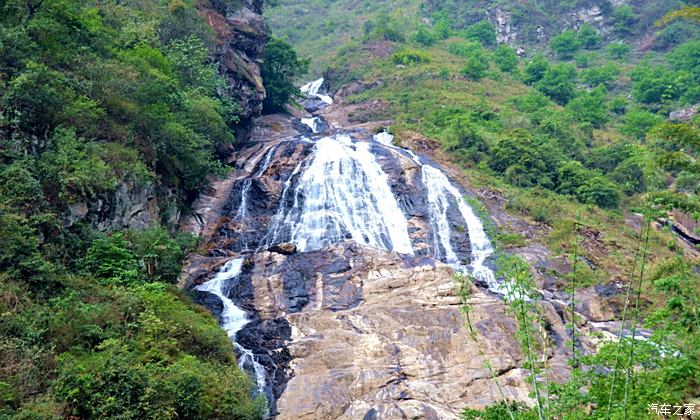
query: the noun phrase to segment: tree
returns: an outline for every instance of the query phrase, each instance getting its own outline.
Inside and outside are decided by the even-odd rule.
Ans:
[[[468,56],[468,60],[466,66],[462,68],[461,73],[466,76],[474,80],[480,80],[486,73],[489,67],[488,60],[486,56],[483,52],[479,51],[474,51]]]
[[[598,47],[601,42],[601,38],[598,34],[596,29],[589,23],[584,23],[586,24],[582,25],[578,32],[577,37],[582,47],[586,49],[594,49]]]
[[[566,104],[574,94],[574,80],[576,76],[576,70],[573,65],[562,63],[548,68],[540,81],[536,83],[536,87],[541,91],[560,104]]]
[[[518,62],[518,57],[514,50],[510,47],[506,45],[502,44],[495,49],[492,57],[494,62],[498,66],[500,70],[504,72],[511,73],[517,68]]]
[[[579,92],[575,98],[568,103],[567,108],[578,121],[591,123],[595,127],[600,127],[608,121],[608,110],[605,101],[606,92],[604,87],[601,85],[589,91]]]
[[[574,31],[568,30],[552,38],[550,42],[550,49],[561,59],[571,59],[579,49],[581,46],[579,39]]]
[[[576,198],[585,203],[594,204],[600,207],[609,209],[618,208],[620,201],[620,194],[617,187],[603,176],[595,176],[591,178],[583,185],[576,190]]]
[[[496,40],[496,34],[495,27],[489,21],[483,20],[475,24],[468,26],[464,31],[464,35],[466,39],[471,40],[476,40],[487,46],[495,44]]]
[[[613,30],[620,35],[626,36],[632,34],[635,29],[638,17],[631,6],[627,5],[623,5],[616,8],[613,12],[612,21],[613,19]]]
[[[263,105],[266,112],[273,112],[282,111],[286,103],[293,97],[300,95],[299,89],[294,85],[294,79],[308,71],[309,60],[299,59],[296,53],[291,45],[281,39],[273,38],[268,45],[265,51],[264,60],[261,69],[262,76],[266,92],[266,97]]]
[[[621,59],[625,57],[629,53],[631,49],[630,45],[625,43],[621,41],[617,41],[609,44],[606,48],[607,51],[610,56],[617,59]]]
[[[525,72],[524,81],[529,84],[533,85],[541,80],[549,69],[550,65],[549,61],[541,54],[537,54],[525,65]]]

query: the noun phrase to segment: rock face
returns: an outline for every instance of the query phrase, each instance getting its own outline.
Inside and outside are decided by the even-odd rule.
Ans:
[[[159,190],[156,185],[150,182],[142,182],[131,179],[123,179],[112,192],[102,194],[95,199],[88,202],[84,201],[73,203],[66,209],[64,220],[65,226],[70,226],[80,220],[85,221],[98,230],[105,231],[117,229],[143,229],[157,223],[160,217],[160,211],[159,200],[163,204],[177,200],[177,196],[171,191]],[[176,220],[179,214],[173,214]]]
[[[352,243],[344,243],[311,253],[286,257],[278,254],[264,253],[255,255],[251,277],[257,314],[263,322],[285,316],[291,328],[289,348],[291,378],[277,401],[279,419],[358,418],[456,418],[464,406],[483,407],[499,397],[473,341],[466,332],[464,315],[460,311],[451,269],[445,265],[416,257],[408,258],[378,250],[360,247]],[[508,396],[526,402],[528,389],[517,367],[522,355],[515,340],[515,322],[505,314],[505,306],[496,298],[474,288],[471,300],[473,325],[486,340],[481,343],[486,354],[492,361]]]
[[[260,70],[265,48],[270,37],[268,28],[262,16],[262,0],[244,0],[233,4],[221,1],[212,1],[210,8],[204,1],[200,6],[199,11],[216,35],[217,47],[215,59],[218,65],[218,70],[227,82],[225,90],[218,92],[222,96],[228,96],[232,98],[243,108],[242,116],[245,120],[260,114],[265,94]]]
[[[226,88],[217,93],[223,97],[229,97],[241,106],[241,130],[255,117],[260,115],[265,94],[260,68],[265,47],[270,37],[268,28],[262,16],[262,0],[245,0],[238,2],[232,2],[221,0],[211,0],[207,2],[199,2],[199,12],[215,33],[217,45],[214,59],[217,64],[219,73],[226,79]],[[152,182],[143,183],[133,179],[122,179],[114,191],[87,202],[72,203],[65,211],[64,222],[68,227],[80,220],[90,223],[94,228],[104,231],[123,228],[136,229],[143,229],[161,222],[161,209],[177,209],[184,198],[178,196],[177,191],[171,190]],[[203,228],[213,225],[209,220],[186,220],[187,230],[203,233]],[[180,218],[180,210],[175,210],[164,221],[167,226],[176,226]],[[215,204],[217,197],[210,197],[208,204]],[[217,181],[225,184],[229,180]],[[199,231],[193,227],[198,226]]]

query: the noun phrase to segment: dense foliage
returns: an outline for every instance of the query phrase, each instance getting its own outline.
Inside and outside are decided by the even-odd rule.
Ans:
[[[224,8],[219,2],[180,0],[155,1],[9,0],[0,3],[0,255],[0,418],[260,418],[264,401],[251,398],[252,383],[237,366],[230,341],[214,319],[175,287],[184,254],[196,245],[192,237],[172,234],[168,220],[207,183],[207,176],[224,170],[217,153],[231,146],[241,107],[230,98],[217,95],[223,85],[212,59],[216,46],[213,32],[201,16],[198,7]],[[107,216],[127,190],[169,197],[160,203],[160,217],[168,229],[155,226],[147,229],[118,231],[119,225],[106,223],[99,233],[90,222],[71,215],[86,205]],[[269,87],[292,77],[273,69],[267,73]],[[287,98],[273,95],[278,104]],[[284,59],[271,54],[270,61]]]
[[[261,71],[265,83],[266,97],[264,104],[264,110],[268,112],[278,112],[284,110],[284,106],[292,99],[300,96],[299,90],[294,83],[295,79],[300,75],[304,74],[308,69],[308,61],[298,58],[296,52],[289,43],[279,39],[274,38],[268,43],[265,53],[264,60]]]

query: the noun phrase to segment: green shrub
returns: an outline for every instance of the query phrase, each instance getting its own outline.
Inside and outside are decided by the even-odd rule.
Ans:
[[[550,67],[549,61],[541,54],[537,54],[526,64],[525,69],[524,81],[529,84],[533,85],[540,81],[543,78]]]
[[[420,45],[428,47],[433,45],[437,42],[438,38],[436,34],[432,32],[425,26],[421,25],[418,29],[416,33],[413,35],[412,40]]]
[[[467,64],[461,69],[461,73],[466,76],[473,80],[479,80],[484,77],[489,67],[488,59],[487,59],[486,55],[478,51],[474,51],[468,56],[467,60]]]
[[[496,40],[496,31],[494,26],[489,22],[485,20],[479,22],[469,26],[464,30],[464,37],[469,40],[475,40],[479,42],[484,45],[491,45],[495,44]]]
[[[607,89],[611,87],[620,74],[620,70],[618,66],[612,63],[608,63],[601,66],[594,67],[584,70],[580,73],[581,79],[583,82],[592,87],[603,84]]]
[[[620,196],[619,191],[616,185],[601,176],[596,176],[591,178],[583,185],[577,189],[576,196],[581,202],[598,205],[600,207],[610,209],[618,208],[620,201]]]
[[[601,38],[598,34],[596,29],[589,23],[584,23],[579,29],[577,35],[578,40],[582,47],[588,49],[593,49],[599,46],[601,42]]]
[[[613,29],[617,34],[625,36],[635,32],[638,17],[633,8],[628,5],[623,5],[616,8],[613,12]]]
[[[448,45],[448,52],[454,55],[462,57],[468,57],[473,54],[479,52],[483,53],[483,47],[479,43],[467,41],[468,42],[453,42]]]
[[[635,109],[627,112],[623,118],[624,124],[621,129],[622,132],[636,139],[642,140],[650,129],[663,121],[663,118],[655,114],[639,109]]]
[[[621,59],[627,56],[631,50],[631,45],[627,44],[622,41],[617,41],[609,44],[606,48],[607,51],[610,56],[617,59]]]
[[[394,53],[391,58],[393,63],[400,65],[410,65],[414,64],[427,63],[431,61],[430,55],[422,51],[410,49],[404,49]]]
[[[548,68],[541,79],[536,83],[536,87],[559,104],[566,104],[574,95],[575,90],[574,81],[576,77],[576,69],[572,65],[561,63]]]
[[[506,45],[502,44],[495,49],[492,57],[494,62],[499,68],[503,72],[511,73],[517,69],[518,61],[518,57],[514,50],[510,47]]]
[[[589,91],[581,91],[567,104],[567,108],[576,120],[583,122],[587,122],[591,124],[595,127],[600,127],[608,121],[608,109],[605,100],[606,94],[605,89],[602,85]]]
[[[560,34],[552,38],[550,42],[550,49],[561,59],[568,59],[573,58],[574,54],[578,51],[581,46],[579,39],[574,31],[565,31]]]

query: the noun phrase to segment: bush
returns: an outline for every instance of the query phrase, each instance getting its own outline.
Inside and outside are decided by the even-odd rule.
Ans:
[[[586,183],[592,176],[591,171],[587,170],[579,161],[568,161],[559,167],[557,173],[557,181],[556,192],[560,194],[574,196],[580,187]]]
[[[620,202],[620,195],[617,187],[611,182],[601,176],[596,176],[591,178],[583,185],[576,190],[576,197],[582,202],[597,205],[602,208],[613,209],[618,207]]]
[[[643,140],[647,132],[653,127],[663,121],[663,118],[655,114],[639,109],[631,110],[626,113],[623,118],[624,124],[621,129],[622,132],[639,140]]]
[[[643,169],[635,159],[627,159],[620,164],[610,175],[610,178],[618,184],[627,195],[644,192],[647,188],[645,176]]]
[[[506,45],[502,44],[495,49],[492,57],[494,62],[499,68],[503,72],[511,73],[517,69],[518,61],[518,57],[514,50],[510,47]]]
[[[560,34],[552,38],[550,42],[550,49],[561,59],[571,59],[581,46],[579,39],[574,31],[565,31]]]
[[[540,81],[544,77],[545,73],[549,70],[550,64],[548,60],[541,54],[537,54],[526,64],[525,69],[524,81],[529,84],[533,85]]]
[[[576,97],[567,104],[567,108],[576,120],[590,123],[595,127],[600,127],[608,121],[608,110],[605,102],[606,92],[602,85],[589,91],[583,91],[578,93]]]
[[[589,23],[584,23],[579,29],[577,35],[578,40],[582,47],[588,49],[593,49],[599,46],[601,42],[601,38],[598,34],[596,29]]]
[[[464,37],[469,40],[474,40],[478,41],[482,44],[487,46],[495,44],[496,40],[496,31],[494,26],[489,21],[483,20],[475,24],[468,26],[464,31]]]
[[[638,17],[631,6],[623,5],[616,8],[613,12],[613,29],[617,34],[625,36],[629,35],[635,31]]]
[[[193,239],[186,234],[171,240],[169,233],[161,228],[151,228],[141,231],[135,231],[119,232],[107,237],[95,240],[89,248],[83,264],[88,271],[93,275],[109,284],[132,284],[140,281],[147,282],[159,282],[174,283],[180,273],[184,251],[194,245]]]
[[[431,61],[430,57],[426,52],[410,49],[404,49],[394,53],[391,58],[394,63],[398,65],[409,65],[423,63],[427,63]]]
[[[543,78],[536,83],[537,88],[551,98],[560,104],[566,104],[573,96],[575,91],[574,82],[576,75],[576,70],[572,65],[561,63],[548,68],[545,72]]]
[[[522,130],[516,130],[497,142],[492,149],[492,158],[489,164],[492,169],[499,173],[503,174],[508,182],[514,185],[522,187],[530,187],[538,185],[547,188],[553,188],[557,164],[559,157],[555,150],[545,143],[536,143],[530,134]]]
[[[437,42],[438,38],[436,34],[432,32],[422,25],[419,28],[417,32],[413,35],[412,40],[420,45],[428,47],[433,45]]]
[[[468,59],[466,66],[462,68],[461,73],[466,76],[473,80],[479,81],[486,73],[489,67],[488,60],[485,54],[475,51],[470,54],[467,59]]]
[[[606,48],[607,51],[610,56],[617,59],[621,59],[627,56],[631,50],[631,46],[621,41],[617,41],[609,44]]]
[[[581,72],[581,80],[589,86],[593,87],[603,84],[606,88],[610,88],[614,83],[620,73],[620,70],[618,66],[612,63],[608,63],[601,66],[589,68]]]
[[[472,54],[476,52],[483,52],[483,47],[479,43],[475,42],[468,41],[466,42],[453,42],[448,45],[448,52],[454,55],[467,58]]]

